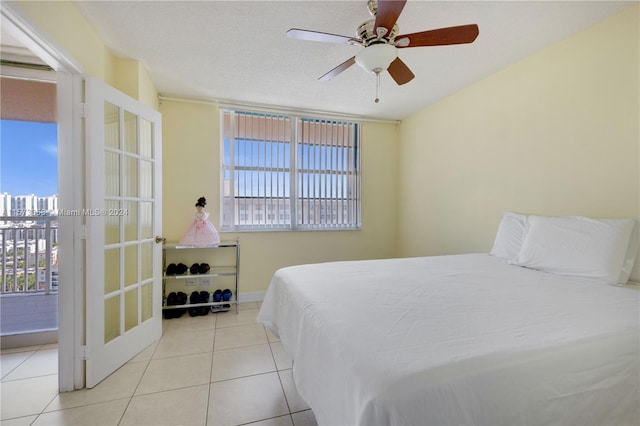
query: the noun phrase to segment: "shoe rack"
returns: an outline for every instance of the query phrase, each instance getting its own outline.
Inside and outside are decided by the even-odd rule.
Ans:
[[[216,245],[202,246],[183,245],[167,242],[163,244],[163,315],[165,319],[176,318],[188,313],[192,317],[233,310],[238,314],[238,304],[237,300],[240,264],[240,249],[239,240],[227,242],[222,242]]]

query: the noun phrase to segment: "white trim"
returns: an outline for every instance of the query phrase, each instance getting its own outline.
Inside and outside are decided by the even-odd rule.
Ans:
[[[29,20],[12,1],[3,1],[1,11],[3,31],[6,31],[23,44],[23,45],[56,71],[64,71],[77,74],[83,74],[82,66],[77,62],[54,42],[49,36],[32,25]]]
[[[238,296],[238,302],[240,303],[257,302],[261,302],[263,301],[266,294],[266,290],[261,292],[247,292],[239,293]]]
[[[64,285],[59,288],[58,314],[59,320],[58,342],[59,354],[59,383],[61,392],[84,388],[84,362],[78,354],[78,350],[84,343],[84,305],[83,274],[84,242],[82,238],[83,218],[76,216],[60,216],[59,221],[59,234],[61,247],[64,247],[69,255],[60,259],[59,276],[61,281],[73,285]],[[83,99],[83,80],[81,76],[63,72],[58,72],[57,92],[58,96],[58,182],[59,208],[73,210],[82,207],[83,180],[83,121],[78,111]]]

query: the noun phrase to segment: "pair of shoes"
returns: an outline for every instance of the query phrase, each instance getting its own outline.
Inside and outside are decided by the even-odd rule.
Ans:
[[[189,269],[190,273],[193,274],[205,274],[209,272],[210,268],[209,264],[205,263],[197,264],[199,263],[194,263]]]
[[[169,306],[184,305],[187,301],[187,295],[182,292],[171,292],[167,298],[166,305]],[[165,319],[180,318],[187,310],[182,308],[178,309],[174,309],[163,310],[163,315]]]
[[[213,297],[212,302],[218,302],[229,301],[234,293],[229,289],[222,290],[218,289],[213,293]],[[230,304],[219,305],[211,306],[211,311],[215,313],[216,312],[224,312],[229,310],[231,306]]]
[[[213,293],[213,302],[229,301],[231,298],[233,293],[230,289],[226,289],[222,290],[218,289]]]
[[[209,293],[205,291],[197,292],[199,291],[193,291],[190,297],[190,303],[192,304],[209,303]],[[195,306],[197,307],[191,307],[188,309],[189,315],[193,317],[197,316],[201,316],[208,315],[209,311],[208,307]]]
[[[166,275],[181,275],[185,273],[188,269],[188,268],[185,264],[181,263],[176,264],[172,263],[167,266],[166,273]]]

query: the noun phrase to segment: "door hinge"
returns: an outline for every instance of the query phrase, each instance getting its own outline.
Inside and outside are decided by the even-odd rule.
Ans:
[[[87,109],[88,111],[87,105],[85,102],[81,102],[79,105],[79,113],[81,118],[86,118],[87,114]]]
[[[90,359],[90,352],[87,346],[85,345],[84,345],[80,347],[80,359],[82,360],[86,360]]]

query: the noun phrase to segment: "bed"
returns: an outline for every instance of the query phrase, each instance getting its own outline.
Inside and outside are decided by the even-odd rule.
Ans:
[[[493,253],[324,263],[287,267],[275,272],[257,318],[278,337],[293,360],[293,376],[300,395],[309,403],[320,425],[537,425],[638,424],[640,420],[639,361],[639,294],[637,285],[610,285],[591,277],[554,273],[521,265],[500,256],[494,244]],[[526,244],[526,234],[519,242],[519,253]]]

